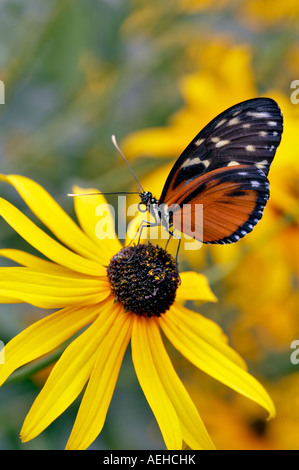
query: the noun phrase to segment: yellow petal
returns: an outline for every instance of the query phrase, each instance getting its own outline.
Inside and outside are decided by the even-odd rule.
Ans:
[[[152,320],[148,318],[135,316],[132,334],[132,356],[135,369],[139,382],[147,400],[156,418],[166,445],[167,449],[172,450],[178,450],[182,449],[182,432],[179,420],[175,409],[166,391],[155,363],[153,356],[153,349],[155,346],[150,338],[150,329],[149,324]]]
[[[201,274],[194,272],[184,272],[180,273],[181,283],[177,291],[177,300],[200,300],[206,302],[216,302],[217,300],[216,296],[212,293],[207,277]]]
[[[119,251],[122,247],[115,233],[115,228],[114,209],[110,207],[105,198],[102,194],[98,195],[96,195],[77,197],[74,198],[75,211],[80,225],[89,238],[95,242],[100,247],[101,251],[105,253],[106,259],[108,259]],[[101,216],[105,218],[105,223],[107,223],[105,233],[107,237],[103,239],[98,238],[97,233],[97,229],[99,222]],[[98,193],[99,191],[93,188],[84,189],[74,185],[73,190],[74,194],[83,194]]]
[[[94,320],[99,313],[98,306],[78,307],[74,306],[65,308],[47,316],[36,322],[27,328],[9,342],[5,347],[5,364],[0,366],[0,385],[4,382],[11,373],[18,368],[50,352],[86,325]]]
[[[214,341],[210,331],[200,330],[196,322],[191,321],[182,314],[180,314],[180,307],[176,306],[159,319],[159,323],[165,334],[175,347],[191,362],[197,367],[226,385],[257,403],[268,411],[270,417],[275,416],[275,407],[269,395],[258,381],[247,372],[237,363],[234,351],[216,336]]]
[[[24,422],[21,433],[21,437],[23,441],[27,441],[33,438],[39,434],[69,406],[77,397],[86,383],[94,366],[98,349],[103,339],[107,334],[120,311],[120,306],[114,306],[110,299],[100,311],[100,314],[95,322],[68,346],[52,370],[43,388],[33,404]]]
[[[32,270],[30,268],[16,267],[11,268],[3,267],[0,270],[1,275],[0,282],[0,295],[7,296],[26,302],[38,307],[45,308],[52,308],[63,307],[76,304],[87,305],[97,303],[107,298],[110,293],[108,281],[88,277],[82,278],[72,277],[71,274],[67,276],[48,274]]]
[[[11,260],[23,266],[31,268],[38,271],[53,274],[62,274],[76,276],[86,277],[84,275],[71,271],[68,269],[61,266],[28,253],[21,250],[13,249],[0,249],[0,256]]]
[[[25,240],[51,260],[72,270],[91,275],[105,275],[106,271],[104,267],[99,263],[85,258],[71,251],[53,239],[43,231],[11,204],[0,197],[0,214],[14,230],[22,236]]]
[[[230,347],[227,347],[228,339],[219,325],[213,321],[196,312],[178,304],[174,304],[167,314],[173,321],[175,325],[179,326],[180,322],[185,324],[187,329],[193,330],[194,334],[204,338],[206,342],[213,344],[220,343],[224,343],[223,348],[223,353],[227,355],[232,360],[241,367],[247,370],[247,365],[241,356],[234,350]]]
[[[11,297],[1,295],[0,298],[0,303],[6,304],[17,303],[22,303],[22,301]]]
[[[132,324],[132,316],[124,312],[118,316],[99,348],[97,354],[97,358],[88,385],[84,394],[71,435],[67,444],[66,449],[86,449],[95,439],[102,430],[118,376],[124,354],[131,336]]]
[[[37,183],[26,177],[17,175],[0,175],[0,179],[12,185],[18,192],[32,211],[52,232],[57,238],[74,251],[86,258],[97,261],[102,262],[106,259],[102,252],[98,248],[80,229],[75,223],[64,211],[48,193],[48,192]]]
[[[151,345],[152,357],[158,374],[165,391],[174,407],[181,424],[183,439],[191,449],[197,449],[210,450],[215,448],[199,415],[197,410],[184,386],[175,371],[163,344],[159,328],[156,321],[148,321],[147,326],[149,335],[148,336]]]

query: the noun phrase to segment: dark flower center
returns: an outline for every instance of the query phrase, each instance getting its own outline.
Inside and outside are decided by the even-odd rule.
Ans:
[[[136,314],[150,317],[153,316],[159,316],[167,311],[174,302],[179,281],[179,276],[174,258],[165,250],[158,246],[154,247],[151,243],[125,247],[116,254],[111,260],[107,270],[108,277],[111,284],[111,288],[116,300],[122,303],[126,311],[130,311]]]

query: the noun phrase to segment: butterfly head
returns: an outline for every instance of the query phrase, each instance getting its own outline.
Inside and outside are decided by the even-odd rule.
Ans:
[[[145,205],[147,210],[149,210],[151,205],[155,204],[157,203],[157,199],[153,197],[152,193],[148,191],[147,191],[139,194],[141,200],[141,204]]]
[[[167,224],[169,223],[169,217],[168,213],[164,213],[164,208],[159,206],[159,201],[154,197],[153,196],[151,192],[143,192],[139,194],[141,201],[138,206],[138,210],[141,212],[145,212],[147,211],[154,217],[156,225],[159,225],[162,221],[162,226],[165,219]],[[145,206],[145,209],[141,209],[141,205]]]

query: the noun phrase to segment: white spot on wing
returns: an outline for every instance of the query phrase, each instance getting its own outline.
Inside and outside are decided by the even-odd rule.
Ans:
[[[208,160],[204,160],[200,162],[207,168],[210,164],[210,161]]]
[[[250,128],[251,126],[251,124],[249,123],[245,123],[241,126],[244,128]]]
[[[199,146],[206,140],[204,139],[198,139],[198,140],[193,143],[197,146]]]
[[[246,150],[250,152],[254,152],[256,150],[255,146],[251,145],[247,145],[245,148]]]
[[[268,161],[266,160],[264,160],[260,162],[255,164],[255,166],[259,169],[263,170],[268,164]]]
[[[195,165],[202,163],[201,159],[198,157],[194,157],[196,158],[190,158],[186,159],[186,161],[182,164],[182,168],[183,168]]]
[[[215,147],[218,148],[219,148],[230,143],[230,140],[220,140],[220,141],[216,143]]]
[[[251,181],[251,186],[255,188],[258,188],[260,185],[261,184],[257,181],[253,181],[255,180]]]
[[[249,116],[257,118],[263,118],[270,117],[270,114],[267,112],[260,112],[248,111],[247,114]]]
[[[211,140],[211,142],[216,143],[220,141],[220,138],[218,137],[212,137]]]
[[[222,120],[218,122],[218,123],[215,127],[215,129],[221,126],[226,123],[227,119],[222,119]]]
[[[240,121],[238,117],[235,117],[231,119],[228,123],[229,126],[234,125],[239,123]]]
[[[232,166],[236,166],[240,165],[240,163],[236,161],[230,161],[227,165],[228,167]]]
[[[270,126],[276,126],[277,124],[277,122],[275,121],[269,121],[266,123]]]
[[[264,131],[260,131],[259,134],[261,136],[266,136],[267,134],[268,133]]]
[[[186,159],[186,161],[182,164],[181,168],[185,168],[191,166],[199,164],[203,164],[206,168],[210,165],[210,161],[208,160],[202,160],[198,157],[194,157],[196,158],[190,158]]]

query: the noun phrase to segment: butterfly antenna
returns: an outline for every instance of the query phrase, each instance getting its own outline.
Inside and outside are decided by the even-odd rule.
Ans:
[[[138,191],[132,192],[128,192],[123,191],[119,192],[104,192],[86,193],[76,193],[78,194],[73,193],[69,193],[66,195],[70,197],[85,196],[104,195],[109,195],[132,194],[139,194],[139,192]]]
[[[113,144],[116,149],[122,157],[127,165],[131,173],[138,184],[142,192],[145,192],[144,189],[133,171],[124,155],[120,149],[117,143],[115,135],[112,135],[111,139],[112,139]],[[124,194],[139,194],[139,191],[136,191],[132,192],[106,192],[86,193],[82,193],[78,194],[70,193],[66,195],[70,197],[85,196],[101,195]]]
[[[122,157],[127,165],[131,173],[141,189],[142,192],[145,192],[144,189],[139,181],[137,177],[133,171],[124,155],[120,149],[117,143],[115,135],[112,135],[111,139],[114,146],[119,153]]]

